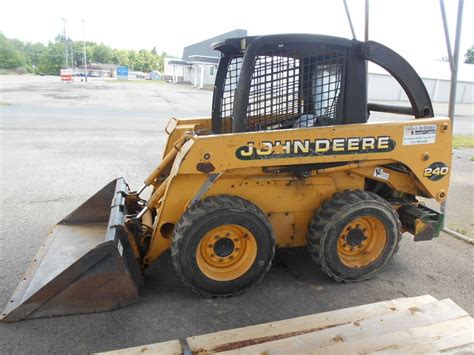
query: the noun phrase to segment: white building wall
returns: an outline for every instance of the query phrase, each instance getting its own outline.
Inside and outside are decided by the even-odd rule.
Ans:
[[[194,62],[192,65],[192,79],[191,81],[194,87],[200,88],[213,86],[215,82],[215,79],[217,71],[217,65],[213,64],[198,62]],[[211,76],[211,66],[213,69],[213,73]]]
[[[168,63],[171,61],[176,60],[180,60],[182,59],[172,58],[167,57],[169,58],[164,58],[164,67],[163,76],[167,78],[175,76],[175,77],[182,78],[184,77],[185,67],[180,65],[172,65]]]
[[[403,90],[396,80],[388,74],[374,73],[369,73],[368,92],[368,96],[369,100],[405,101],[409,100]],[[422,79],[433,102],[449,102],[450,81],[445,79],[436,79],[424,78]],[[456,103],[474,104],[474,82],[459,81],[457,88]]]

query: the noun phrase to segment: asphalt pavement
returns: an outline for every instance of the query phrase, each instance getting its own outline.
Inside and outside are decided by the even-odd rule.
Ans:
[[[49,78],[33,83],[21,79],[1,78],[1,131],[0,290],[0,307],[4,307],[50,227],[92,194],[114,178],[124,176],[133,187],[137,187],[160,159],[165,139],[163,129],[169,117],[200,116],[210,114],[211,93],[193,89],[187,86],[149,83],[86,83],[61,84]],[[326,311],[400,297],[430,294],[438,299],[451,298],[472,315],[474,311],[472,299],[473,281],[473,247],[444,233],[436,241],[414,243],[410,236],[404,236],[399,252],[385,270],[372,280],[355,284],[339,284],[326,277],[313,262],[305,248],[279,251],[273,266],[262,282],[248,292],[238,297],[220,300],[200,298],[186,289],[174,271],[168,253],[147,270],[141,302],[112,312],[31,320],[10,324],[0,323],[0,354],[44,353],[59,354],[81,354],[141,345]],[[461,152],[454,161],[453,180],[459,186],[449,198],[462,206],[452,210],[453,215],[463,214],[469,234],[472,229],[472,212],[461,200],[470,198],[472,209],[472,153]]]

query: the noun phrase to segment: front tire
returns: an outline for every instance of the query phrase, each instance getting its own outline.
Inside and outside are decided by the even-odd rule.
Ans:
[[[196,203],[184,213],[175,228],[171,248],[171,255],[174,266],[184,283],[195,292],[208,297],[227,297],[244,292],[261,280],[270,267],[275,253],[275,241],[271,225],[263,213],[252,203],[239,197],[226,195],[219,195],[206,198]]]
[[[349,190],[337,194],[331,199],[324,202],[311,221],[309,226],[307,239],[309,251],[316,263],[320,264],[323,271],[330,277],[340,282],[355,282],[370,279],[386,266],[396,251],[401,234],[401,227],[397,212],[393,208],[386,200],[373,193],[360,190],[350,191]]]

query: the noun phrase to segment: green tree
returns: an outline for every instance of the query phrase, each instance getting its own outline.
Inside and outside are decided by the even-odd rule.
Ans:
[[[55,42],[50,42],[42,54],[38,64],[37,71],[39,73],[54,75],[59,75],[61,69],[64,65],[64,59],[65,47],[63,43],[57,41]]]
[[[111,62],[114,64],[125,66],[129,66],[129,53],[127,50],[119,49],[114,49],[113,52],[111,59]]]
[[[138,65],[138,57],[136,52],[132,50],[131,50],[129,51],[128,52],[128,58],[129,68],[132,70],[137,70],[136,68]]]
[[[83,45],[82,41],[71,41],[68,45],[72,46],[73,58],[73,63],[75,67],[81,66],[84,64],[83,51]]]
[[[0,68],[14,69],[18,68],[22,68],[39,73],[58,75],[61,68],[65,66],[65,40],[63,35],[59,35],[51,42],[46,46],[40,43],[23,42],[19,40],[6,38],[0,31]],[[86,51],[88,64],[93,63],[114,64],[128,66],[131,70],[148,72],[152,70],[158,70],[163,71],[163,58],[167,55],[164,52],[158,56],[156,46],[151,50],[142,49],[138,51],[122,49],[115,49],[103,44],[98,44],[90,41],[86,43]],[[69,58],[69,64],[71,63],[75,66],[83,66],[84,62],[82,41],[73,41],[67,38],[68,54],[73,56]]]
[[[94,43],[91,47],[92,50],[90,62],[100,63],[110,63],[113,54],[112,50],[109,46],[102,44],[96,44]]]
[[[13,69],[26,66],[26,60],[24,55],[21,50],[17,49],[14,43],[3,35],[3,33],[0,33],[0,68]]]
[[[24,52],[28,59],[29,64],[31,64],[32,68],[38,67],[41,56],[46,49],[46,47],[41,43],[36,43],[26,42]]]
[[[474,46],[471,46],[467,51],[465,55],[465,63],[472,64],[474,64]]]

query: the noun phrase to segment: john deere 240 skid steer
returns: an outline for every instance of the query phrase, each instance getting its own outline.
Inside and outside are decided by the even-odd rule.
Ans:
[[[330,277],[339,282],[354,282],[371,278],[387,264],[396,252],[403,231],[411,233],[416,241],[429,240],[439,236],[443,215],[420,204],[419,197],[444,201],[447,196],[451,162],[451,124],[449,118],[435,118],[430,98],[420,77],[400,55],[380,44],[326,36],[289,34],[229,39],[214,46],[222,55],[216,77],[211,118],[171,119],[165,129],[168,139],[162,160],[137,191],[132,191],[122,177],[112,181],[57,224],[46,239],[3,312],[3,321],[111,310],[137,301],[146,268],[169,249],[175,269],[185,284],[200,295],[211,297],[225,297],[241,293],[261,280],[270,267],[276,248],[307,246],[316,264]],[[368,60],[380,65],[401,85],[411,105],[406,107],[367,103],[367,64]],[[414,116],[414,119],[385,122],[367,122],[372,110]]]

